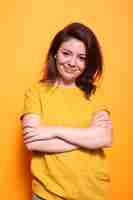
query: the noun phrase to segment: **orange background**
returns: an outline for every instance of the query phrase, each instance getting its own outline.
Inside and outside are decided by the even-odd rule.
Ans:
[[[61,0],[55,1],[31,0],[25,1],[6,0],[1,2],[0,11],[0,61],[1,72],[0,85],[0,101],[1,105],[0,126],[0,199],[5,200],[30,200],[30,184],[29,161],[29,156],[23,144],[21,135],[19,117],[23,104],[24,91],[28,87],[40,77],[40,73],[45,56],[50,42],[56,32],[61,28],[67,24],[74,21],[82,22],[90,26],[94,31],[98,37],[102,46],[104,58],[104,78],[102,84],[108,101],[112,109],[112,116],[114,131],[114,139],[113,148],[106,151],[108,155],[109,165],[112,179],[111,190],[109,200],[129,200],[131,197],[131,190],[129,186],[129,144],[128,139],[132,128],[131,121],[132,123],[131,114],[129,115],[129,85],[132,86],[131,81],[131,75],[133,71],[129,70],[128,60],[129,56],[128,46],[129,42],[129,12],[127,0],[102,0],[98,1],[96,0],[90,1],[86,0],[82,1],[78,0]],[[132,98],[133,100],[133,93],[131,94]],[[133,152],[131,148],[130,152]],[[131,162],[130,167],[133,162]]]

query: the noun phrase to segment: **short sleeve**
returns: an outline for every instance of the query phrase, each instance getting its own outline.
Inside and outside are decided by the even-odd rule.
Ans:
[[[92,99],[92,102],[93,112],[97,112],[103,110],[107,111],[110,115],[112,111],[111,107],[111,104],[110,104],[108,96],[106,95],[105,94],[102,90],[98,90]]]
[[[21,120],[25,114],[39,114],[40,116],[41,112],[41,106],[40,102],[39,91],[37,87],[35,86],[32,87],[26,90],[28,91],[25,92],[24,99],[24,103],[22,111],[20,118]]]

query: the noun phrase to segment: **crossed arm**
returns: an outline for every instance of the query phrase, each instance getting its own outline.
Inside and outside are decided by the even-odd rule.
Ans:
[[[74,128],[59,126],[47,126],[44,124],[42,124],[39,115],[31,114],[27,114],[23,116],[22,122],[23,132],[24,142],[26,146],[30,151],[51,152],[51,153],[56,152],[63,152],[73,150],[78,148],[97,149],[97,148],[110,147],[112,144],[112,123],[109,115],[108,112],[104,111],[100,111],[98,112],[92,116],[91,125],[87,128]]]

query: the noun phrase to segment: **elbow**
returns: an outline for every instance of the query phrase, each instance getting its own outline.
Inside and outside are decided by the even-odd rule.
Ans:
[[[33,144],[31,143],[27,144],[25,144],[27,150],[31,152],[35,150]]]
[[[113,140],[109,139],[105,142],[104,147],[109,148],[113,147],[112,146],[112,141]]]
[[[113,143],[112,133],[112,129],[108,130],[105,134],[105,142],[104,147],[106,147],[111,148]]]

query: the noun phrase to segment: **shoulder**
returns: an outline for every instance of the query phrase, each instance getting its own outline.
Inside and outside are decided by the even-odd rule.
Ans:
[[[92,95],[91,99],[90,100],[92,106],[95,113],[96,112],[101,110],[105,110],[111,112],[111,105],[109,101],[109,98],[105,92],[102,88],[98,88],[96,91],[96,93]]]
[[[27,87],[26,93],[37,94],[43,94],[49,92],[51,90],[52,86],[44,82],[39,81],[33,84],[28,88]]]

